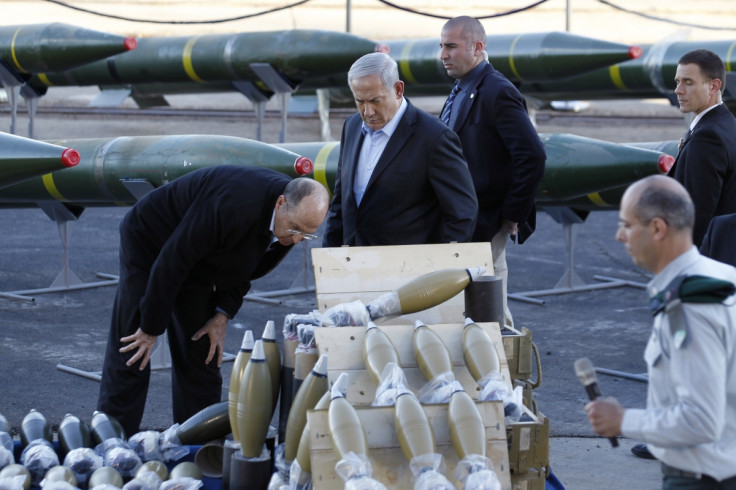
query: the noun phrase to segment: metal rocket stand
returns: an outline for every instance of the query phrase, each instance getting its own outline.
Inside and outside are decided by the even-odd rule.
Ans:
[[[294,88],[268,63],[250,63],[250,67],[267,87],[275,93],[279,99],[281,110],[281,130],[279,136],[279,142],[282,143],[286,141],[286,126],[289,101]],[[257,134],[257,139],[261,141],[261,129],[265,102],[255,102],[256,113],[258,121]]]
[[[544,210],[556,221],[562,224],[568,253],[568,260],[567,269],[557,283],[554,288],[550,289],[508,294],[509,298],[515,299],[519,297],[532,299],[537,296],[543,296],[593,290],[606,289],[624,286],[645,289],[646,285],[642,283],[598,275],[593,278],[603,282],[595,284],[586,284],[574,269],[574,253],[575,239],[580,227],[584,222],[586,215],[581,216],[572,209],[565,207],[549,207]],[[634,374],[602,368],[595,368],[596,372],[607,375],[629,379],[642,382],[648,382],[647,374]]]
[[[20,88],[24,82],[11,70],[0,61],[0,81],[6,90],[11,108],[11,121],[9,131],[10,134],[15,134],[15,128],[17,116],[17,107],[20,94]]]
[[[28,131],[28,138],[34,138],[34,121],[40,95],[12,70],[0,61],[0,82],[5,88],[11,108],[11,124],[9,130],[9,134],[15,134],[16,130],[17,113],[18,101],[21,96],[24,98],[29,116]]]
[[[69,266],[69,236],[71,232],[69,224],[77,220],[82,212],[83,208],[76,208],[59,203],[40,204],[44,212],[57,224],[63,248],[62,268],[50,286],[45,288],[31,289],[6,292],[0,292],[0,297],[11,299],[31,302],[35,300],[34,295],[117,285],[119,277],[109,274],[97,273],[96,276],[105,280],[86,283],[80,280],[76,274]]]
[[[624,286],[645,289],[646,285],[642,283],[598,275],[593,278],[603,282],[594,284],[586,284],[574,269],[574,255],[575,239],[579,230],[579,226],[584,223],[585,217],[566,207],[549,207],[544,210],[563,226],[568,257],[567,269],[557,283],[554,288],[509,294],[508,298],[525,301],[536,297],[612,288]]]

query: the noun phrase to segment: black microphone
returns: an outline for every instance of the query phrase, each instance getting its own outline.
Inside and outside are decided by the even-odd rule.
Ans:
[[[598,384],[597,378],[593,364],[588,358],[581,358],[575,361],[574,366],[576,374],[585,388],[589,398],[592,401],[602,397],[602,393]],[[618,440],[614,437],[608,437],[612,447],[618,447]]]

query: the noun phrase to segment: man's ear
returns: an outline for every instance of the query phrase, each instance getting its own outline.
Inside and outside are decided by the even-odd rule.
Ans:
[[[654,217],[651,221],[649,225],[652,231],[652,235],[654,239],[659,241],[663,240],[669,230],[669,226],[665,220],[659,217]]]
[[[399,99],[403,96],[404,90],[404,82],[400,80],[398,81],[397,81],[394,87],[397,98],[398,99]]]
[[[481,55],[484,50],[484,46],[482,41],[478,41],[474,43],[474,55],[477,56]]]

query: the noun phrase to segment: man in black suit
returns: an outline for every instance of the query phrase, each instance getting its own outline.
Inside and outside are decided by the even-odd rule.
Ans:
[[[463,15],[446,22],[441,33],[441,58],[448,75],[457,81],[441,113],[441,119],[459,135],[465,157],[470,169],[479,205],[478,220],[472,241],[490,241],[494,262],[494,274],[503,278],[505,321],[509,326],[513,324],[510,312],[506,304],[507,271],[505,249],[509,236],[521,244],[533,233],[535,226],[535,195],[543,177],[546,156],[543,144],[538,136],[528,115],[525,100],[516,88],[487,61],[485,31],[479,20]]]
[[[327,220],[327,226],[323,245],[330,247],[345,245],[360,246],[462,242],[470,241],[475,224],[477,205],[470,174],[461,150],[457,135],[434,117],[418,109],[403,97],[404,85],[399,79],[397,63],[384,53],[378,52],[363,56],[354,63],[347,75],[359,113],[348,118],[343,127],[334,195]]]
[[[293,179],[269,169],[231,166],[218,166],[191,172],[149,193],[132,207],[120,223],[120,276],[103,369],[97,409],[117,418],[129,436],[138,431],[144,410],[150,375],[149,360],[158,336],[167,333],[171,352],[173,417],[175,423],[181,423],[204,408],[220,401],[222,382],[220,371],[227,323],[238,311],[253,279],[263,276],[280,262],[293,245],[312,237],[326,216],[330,197],[322,185],[310,179]]]
[[[675,91],[682,113],[693,113],[694,117],[676,160],[668,174],[680,182],[688,191],[694,201],[696,214],[693,241],[696,246],[700,246],[711,219],[715,216],[736,212],[736,119],[722,102],[721,94],[725,86],[725,67],[721,59],[711,51],[700,49],[684,54],[678,62],[675,79],[677,85]]]
[[[725,67],[718,55],[708,50],[700,49],[686,53],[678,61],[675,77],[676,86],[675,91],[682,113],[691,113],[695,116],[681,144],[677,159],[668,173],[686,188],[695,206],[695,223],[693,229],[693,244],[700,248],[712,217],[736,212],[736,120],[722,102],[721,94],[725,86]],[[640,458],[654,459],[645,444],[636,444],[630,450]]]

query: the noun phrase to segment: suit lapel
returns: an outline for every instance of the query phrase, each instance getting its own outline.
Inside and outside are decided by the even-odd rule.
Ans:
[[[350,126],[346,129],[348,132],[348,137],[345,138],[345,149],[343,154],[344,158],[343,165],[347,165],[346,170],[342,176],[345,177],[342,187],[344,196],[353,196],[353,189],[355,177],[355,173],[357,169],[360,150],[364,140],[364,136],[361,131],[362,119],[357,115],[351,122]],[[360,136],[358,138],[350,137],[350,135],[356,133]],[[357,207],[357,202],[353,204]]]
[[[394,159],[399,152],[410,138],[414,131],[414,126],[417,116],[416,108],[407,100],[407,107],[405,112],[388,142],[372,173],[366,188],[366,195],[370,192],[371,187],[381,174],[392,164]]]
[[[675,161],[669,170],[666,175],[671,177],[675,177],[675,171],[678,163],[681,158],[684,149],[686,144],[688,143],[692,136],[692,132],[689,132],[688,136],[681,140],[680,144],[678,146],[678,152]]]
[[[452,110],[457,110],[457,115],[453,124],[452,125],[452,129],[458,133],[463,126],[468,116],[477,96],[478,88],[489,72],[490,64],[488,64],[486,68],[484,68],[481,76],[477,78],[475,83],[463,89],[468,91],[464,96],[459,105]]]
[[[722,110],[726,107],[722,104],[707,112],[692,130],[688,130],[685,137],[681,141],[678,147],[678,153],[674,163],[666,175],[671,176],[675,176],[675,170],[686,146],[692,139],[693,135],[700,129],[706,126],[710,125],[710,121]]]

